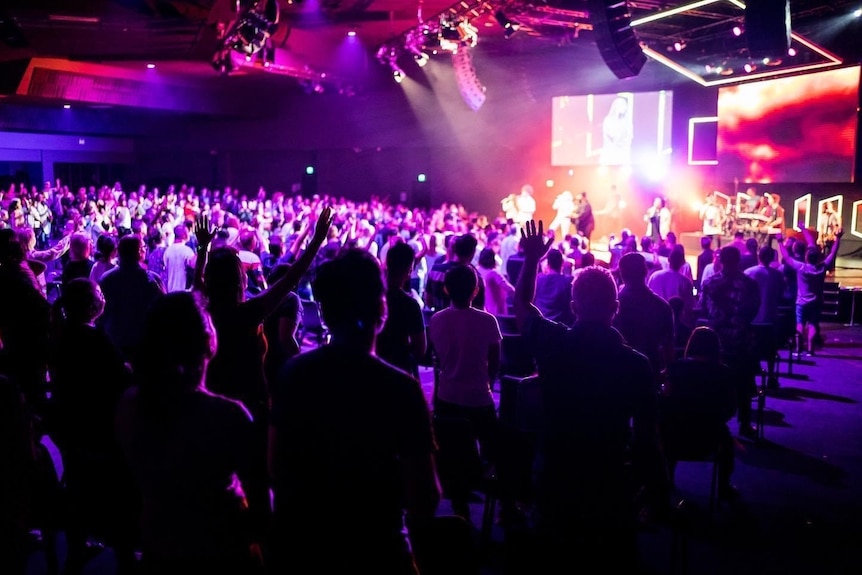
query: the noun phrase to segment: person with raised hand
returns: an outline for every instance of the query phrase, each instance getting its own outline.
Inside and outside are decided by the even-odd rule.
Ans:
[[[198,241],[195,286],[205,297],[207,310],[212,316],[219,342],[219,347],[208,372],[207,387],[210,391],[242,401],[257,420],[265,421],[268,401],[266,381],[263,368],[266,343],[263,336],[262,323],[296,287],[313,262],[318,250],[326,239],[333,219],[332,209],[324,206],[317,220],[313,236],[307,248],[286,273],[260,294],[250,297],[246,295],[247,278],[237,252],[231,248],[208,249],[218,230],[212,226],[204,215],[196,219],[195,234]]]
[[[523,228],[521,244],[526,261],[517,281],[514,303],[516,319],[528,350],[536,359],[540,386],[542,432],[537,457],[538,470],[536,490],[537,530],[541,547],[539,573],[557,573],[560,565],[583,561],[583,567],[588,570],[597,562],[629,572],[635,572],[637,557],[635,491],[643,486],[647,501],[658,513],[667,511],[667,474],[660,454],[657,432],[657,402],[649,360],[629,346],[611,325],[618,308],[617,287],[609,271],[594,265],[576,270],[572,284],[572,308],[577,321],[570,327],[546,319],[533,303],[538,263],[549,250],[552,242],[545,237],[542,222],[530,221]]]

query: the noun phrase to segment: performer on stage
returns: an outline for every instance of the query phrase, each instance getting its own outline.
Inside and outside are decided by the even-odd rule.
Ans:
[[[664,198],[660,197],[656,197],[644,216],[644,221],[647,222],[646,235],[651,238],[654,244],[660,244],[670,231],[671,225],[671,215],[670,211],[666,206],[666,202]]]
[[[587,198],[586,192],[579,192],[576,197],[575,208],[571,220],[575,227],[577,233],[584,237],[589,248],[591,246],[591,236],[595,228],[595,222],[591,206]]]
[[[514,222],[518,220],[517,198],[517,194],[511,193],[501,200],[501,207],[505,218],[508,222],[510,220]]]
[[[818,219],[818,224],[817,233],[818,231],[817,242],[825,253],[829,253],[836,240],[836,234],[841,228],[840,216],[835,209],[832,202],[824,202],[822,213]],[[834,260],[827,267],[827,272],[832,273],[835,265]]]
[[[767,193],[763,195],[767,201],[766,205],[761,209],[761,214],[767,218],[764,228],[766,235],[783,234],[785,227],[785,215],[784,208],[780,206],[780,195],[773,193]]]
[[[517,213],[514,219],[515,223],[521,226],[532,219],[536,209],[536,202],[533,195],[535,191],[531,185],[527,184],[521,188],[520,194],[515,198],[515,205]]]
[[[823,204],[822,212],[818,220],[818,228],[817,226],[818,238],[817,243],[828,252],[826,245],[827,242],[834,242],[835,234],[840,228],[840,220],[832,202],[827,202]]]
[[[723,208],[717,204],[715,191],[707,196],[706,202],[700,209],[699,216],[703,223],[702,232],[703,236],[711,237],[716,243],[717,247],[721,248],[721,239],[724,229],[724,220],[725,216]]]
[[[556,197],[552,205],[552,209],[556,210],[556,216],[549,226],[549,230],[554,231],[559,229],[563,240],[570,234],[571,221],[576,208],[573,195],[570,191],[566,190]]]

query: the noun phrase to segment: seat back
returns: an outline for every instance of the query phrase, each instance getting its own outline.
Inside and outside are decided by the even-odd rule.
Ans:
[[[301,336],[300,341],[302,341],[309,335],[314,336],[314,340],[318,346],[328,342],[328,331],[322,319],[318,302],[311,300],[303,300],[300,301],[302,306],[301,321]]]
[[[514,315],[497,315],[496,318],[501,332],[504,336],[511,335],[521,335]]]

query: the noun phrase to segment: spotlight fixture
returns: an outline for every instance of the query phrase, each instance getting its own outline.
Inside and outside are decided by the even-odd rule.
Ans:
[[[212,66],[218,71],[224,74],[230,73],[233,67],[230,61],[229,51],[235,51],[244,55],[247,61],[260,52],[266,50],[268,40],[275,31],[279,22],[279,9],[277,0],[252,0],[238,14],[236,20],[229,26],[220,23],[219,28],[220,43],[213,58]],[[272,58],[265,58],[266,61],[272,64]]]
[[[494,14],[494,17],[497,22],[504,30],[504,35],[507,39],[513,36],[517,32],[520,27],[520,25],[508,18],[501,9]]]
[[[402,83],[405,77],[405,73],[399,68],[395,67],[393,70],[393,76],[394,80],[398,83]]]
[[[792,57],[797,55],[797,52],[795,48],[791,47],[788,51],[788,55]]]
[[[441,19],[439,36],[443,40],[448,40],[454,42],[458,42],[460,37],[458,29],[458,22],[445,19]]]
[[[743,32],[742,28],[738,26],[733,26],[732,31],[733,35],[737,37],[741,36]]]
[[[418,53],[414,54],[414,59],[416,63],[419,67],[424,67],[428,62],[430,58],[427,53],[423,52]]]
[[[465,19],[451,19],[444,17],[441,18],[439,36],[441,49],[454,53],[458,51],[459,47],[466,47],[471,48],[476,46],[478,39],[478,29]]]

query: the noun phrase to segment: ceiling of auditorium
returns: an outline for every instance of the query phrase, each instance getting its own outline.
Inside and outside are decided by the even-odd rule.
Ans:
[[[494,57],[576,43],[593,42],[586,0],[347,0],[271,0],[279,2],[280,22],[270,42],[278,49],[276,62],[283,75],[297,79],[306,73],[336,76],[343,71],[345,44],[351,31],[356,35],[348,40],[363,46],[366,57],[358,66],[380,66],[374,56],[380,46],[388,42],[398,45],[403,34],[425,22],[439,22],[439,15],[449,10],[465,17],[478,29],[479,45]],[[78,62],[130,67],[151,63],[184,75],[217,75],[211,66],[219,25],[229,26],[235,18],[236,0],[4,0],[0,6],[0,61],[34,58],[60,58]],[[635,28],[640,40],[655,51],[689,69],[714,68],[739,51],[739,41],[729,31],[744,20],[738,0],[708,0],[680,14],[643,23]],[[860,60],[859,26],[849,23],[853,9],[862,8],[862,0],[791,0],[793,30],[834,52],[847,63]],[[677,0],[631,0],[633,21],[691,3]],[[522,26],[511,38],[506,38],[494,14],[500,11]],[[673,48],[677,43],[684,48],[678,51]],[[259,73],[251,68],[244,73]]]

